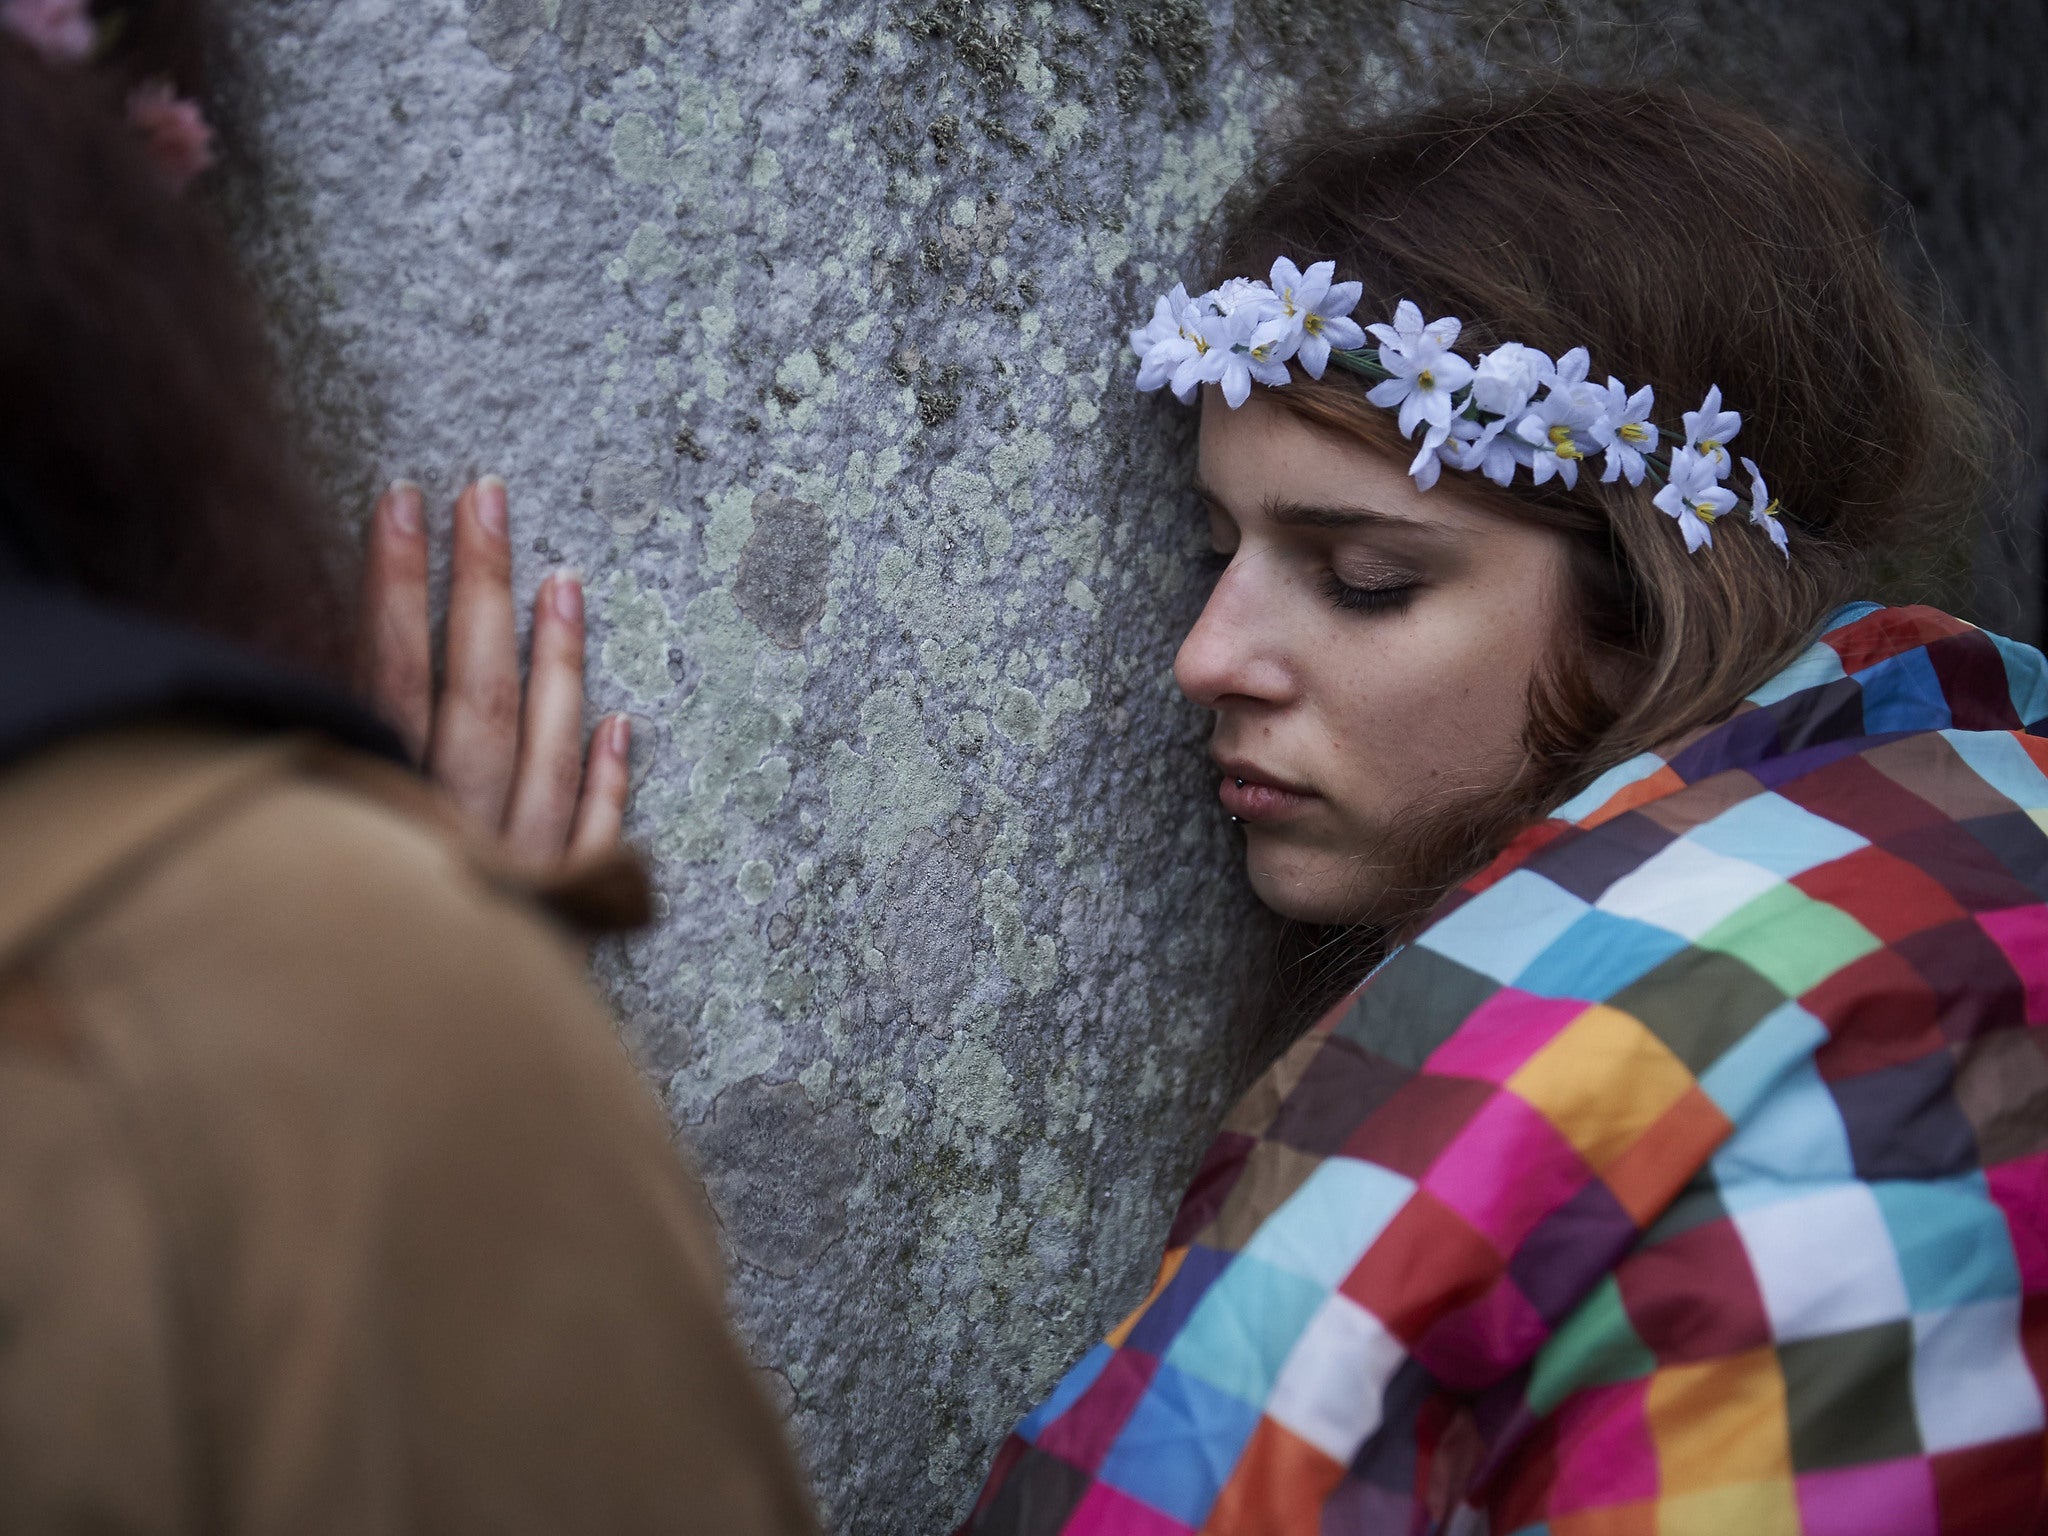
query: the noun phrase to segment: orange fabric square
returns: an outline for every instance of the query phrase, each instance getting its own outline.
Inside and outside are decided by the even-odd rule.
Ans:
[[[1658,1536],[1658,1502],[1652,1499],[1550,1516],[1546,1526],[1551,1536]]]
[[[1785,1386],[1775,1350],[1766,1347],[1711,1361],[1661,1368],[1650,1380],[1646,1412],[1657,1451],[1662,1496],[1781,1482],[1790,1501],[1792,1472]],[[1706,1520],[1685,1528],[1754,1532],[1764,1536],[1771,1527],[1732,1520],[1720,1525]],[[1792,1533],[1797,1533],[1796,1503],[1792,1503]]]
[[[1795,1486],[1789,1478],[1728,1485],[1663,1499],[1660,1505],[1659,1531],[1669,1533],[1739,1533],[1743,1536],[1803,1536]]]
[[[1506,1087],[1540,1112],[1597,1173],[1620,1157],[1695,1084],[1691,1073],[1673,1052],[1632,1015],[1604,1004],[1587,1008],[1508,1079]]]
[[[1262,1419],[1200,1531],[1218,1536],[1319,1536],[1323,1504],[1342,1479],[1345,1467],[1268,1417]]]
[[[1685,787],[1683,779],[1667,764],[1644,778],[1622,788],[1579,824],[1590,829],[1645,804],[1672,794]]]
[[[1610,1192],[1640,1228],[1649,1226],[1732,1132],[1732,1121],[1695,1085],[1679,1098],[1624,1153],[1600,1173]]]

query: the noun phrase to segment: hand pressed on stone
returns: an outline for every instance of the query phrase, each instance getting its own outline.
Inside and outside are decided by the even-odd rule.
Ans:
[[[583,755],[584,623],[582,582],[574,572],[556,571],[543,582],[535,599],[530,670],[522,682],[516,638],[506,486],[492,475],[467,487],[456,502],[443,681],[435,693],[428,597],[429,547],[420,488],[401,481],[381,497],[371,524],[364,577],[357,672],[359,689],[396,729],[428,774],[478,826],[500,839],[507,854],[538,868],[596,855],[618,844],[628,789],[629,719],[617,714],[600,723]]]

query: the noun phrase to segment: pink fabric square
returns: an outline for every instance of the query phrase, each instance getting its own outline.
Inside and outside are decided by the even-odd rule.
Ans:
[[[1545,998],[1509,987],[1490,996],[1425,1063],[1425,1071],[1501,1084],[1589,1007],[1581,1000]]]
[[[2003,952],[2025,987],[2026,1020],[2030,1024],[2048,1023],[2048,906],[2033,906],[1977,914],[1977,922]]]
[[[1485,1235],[1502,1255],[1510,1255],[1542,1220],[1570,1200],[1593,1176],[1576,1151],[1539,1111],[1507,1090],[1494,1094],[1438,1158],[1423,1185]]]
[[[1548,1506],[1554,1515],[1653,1499],[1658,1491],[1658,1460],[1646,1413],[1648,1378],[1642,1380],[1582,1388],[1560,1404],[1551,1419],[1555,1436],[1555,1468]]]
[[[1158,1360],[1144,1351],[1125,1349],[1118,1351],[1095,1380],[1072,1406],[1039,1433],[1036,1443],[1040,1449],[1092,1474],[1100,1465],[1158,1370]]]
[[[1414,1347],[1412,1354],[1441,1384],[1455,1391],[1476,1392],[1498,1381],[1501,1377],[1529,1360],[1545,1340],[1547,1329],[1541,1317],[1509,1275],[1503,1274],[1480,1296],[1440,1318]]]
[[[1170,1516],[1105,1484],[1095,1483],[1062,1528],[1062,1536],[1188,1536],[1193,1529]]]
[[[1991,1167],[1985,1174],[1990,1193],[2004,1215],[2026,1293],[2032,1295],[2048,1290],[2048,1153],[2038,1153]]]
[[[1796,1481],[1803,1536],[1940,1536],[1940,1522],[1932,1466],[1923,1458],[1906,1459],[1804,1474]]]

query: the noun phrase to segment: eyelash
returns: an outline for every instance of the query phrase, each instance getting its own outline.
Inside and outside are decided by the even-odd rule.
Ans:
[[[1341,581],[1333,571],[1325,571],[1323,582],[1325,596],[1335,607],[1348,612],[1379,613],[1397,610],[1411,601],[1417,587],[1414,583],[1385,587],[1356,587]],[[1203,550],[1199,560],[1200,568],[1211,582],[1218,580],[1235,558],[1234,552]]]
[[[1324,581],[1325,594],[1336,607],[1349,612],[1378,613],[1393,611],[1407,605],[1416,591],[1415,583],[1385,587],[1355,587],[1341,581],[1334,572],[1327,572]]]

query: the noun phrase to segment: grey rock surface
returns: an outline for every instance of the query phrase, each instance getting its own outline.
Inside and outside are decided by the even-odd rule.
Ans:
[[[512,481],[521,589],[566,563],[590,578],[595,706],[638,718],[634,833],[654,855],[661,922],[600,956],[600,979],[708,1179],[733,1267],[733,1310],[790,1421],[837,1531],[932,1531],[960,1515],[1001,1432],[1144,1289],[1167,1218],[1226,1094],[1231,945],[1248,909],[1200,755],[1201,721],[1173,692],[1170,657],[1198,599],[1184,419],[1126,389],[1122,329],[1185,266],[1203,221],[1305,84],[1398,92],[1549,52],[1580,68],[1641,52],[1735,49],[1682,5],[1460,15],[1383,0],[1059,0],[729,0],[237,0],[228,7],[229,204],[284,341],[313,455],[337,501],[359,506],[399,473],[441,498],[486,468]]]

